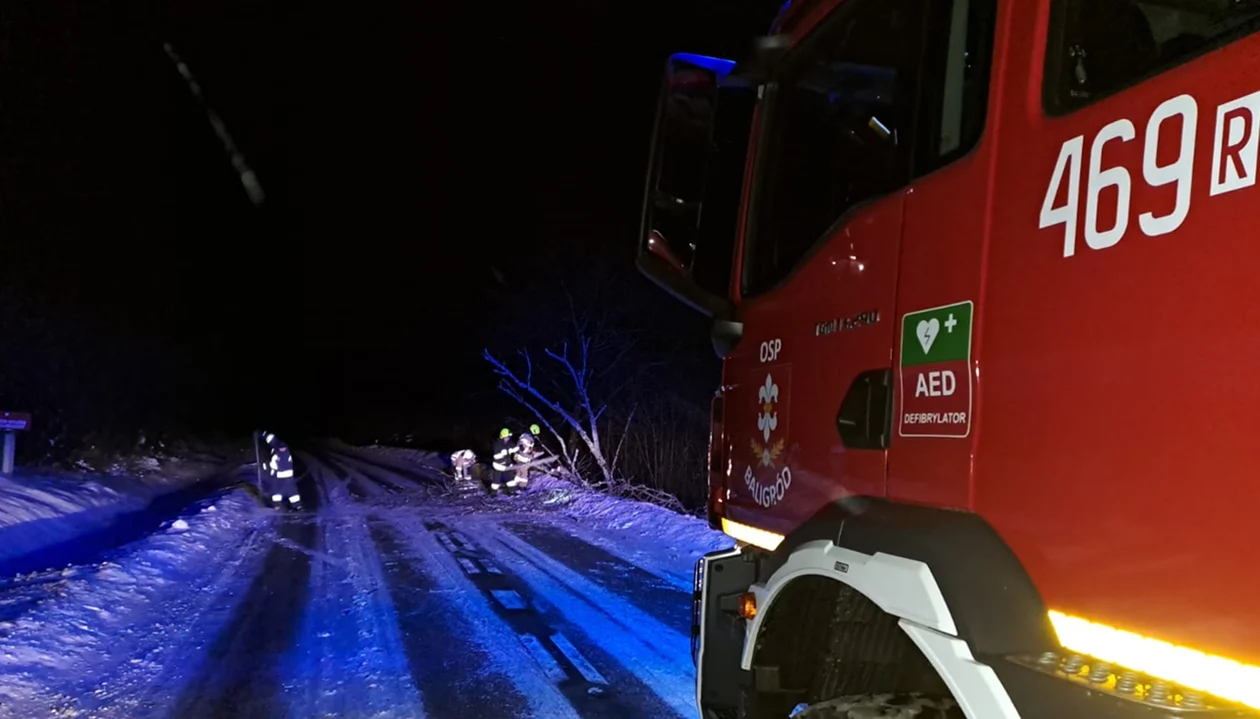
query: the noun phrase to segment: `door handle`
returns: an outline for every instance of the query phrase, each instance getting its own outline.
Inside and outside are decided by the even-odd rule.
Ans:
[[[849,449],[888,449],[891,432],[892,396],[891,387],[891,368],[863,371],[854,379],[841,403],[836,419],[837,429],[843,445]]]

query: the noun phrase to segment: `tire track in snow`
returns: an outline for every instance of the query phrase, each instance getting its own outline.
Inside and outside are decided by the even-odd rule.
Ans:
[[[434,719],[461,719],[485,715],[491,706],[495,717],[523,719],[532,716],[527,699],[516,687],[506,673],[495,670],[486,647],[471,642],[466,619],[438,591],[438,585],[421,564],[407,558],[399,531],[378,517],[368,521],[369,531],[381,557],[388,590],[392,598],[412,679],[421,692],[428,716]]]
[[[307,502],[306,510],[313,512],[329,505],[329,485],[322,466],[312,463],[309,456],[304,454],[299,455],[295,454],[295,466],[299,471],[299,492],[308,493],[315,498],[314,503]]]
[[[427,716],[454,719],[485,716],[502,717],[538,717],[542,719],[579,719],[555,688],[529,670],[530,659],[511,633],[501,630],[489,607],[480,607],[481,597],[462,582],[458,567],[449,567],[441,561],[443,554],[419,523],[410,519],[410,511],[350,505],[364,509],[365,524],[382,564],[383,585],[389,594],[414,683],[419,688]]]
[[[170,714],[172,718],[239,716],[286,716],[280,670],[286,654],[295,641],[303,609],[309,593],[311,555],[276,542],[271,546],[263,562],[261,573],[254,579],[234,616],[208,650],[205,669],[182,692]],[[316,526],[309,516],[292,513],[283,516],[280,537],[305,548],[318,552]]]
[[[655,575],[618,557],[603,549],[551,526],[508,521],[503,526],[545,554],[612,593],[627,600],[683,636],[690,636],[692,595],[663,581]]]
[[[334,463],[343,471],[359,477],[367,484],[380,487],[394,496],[403,492],[411,491],[414,487],[406,486],[411,482],[399,482],[396,477],[385,475],[369,462],[362,461],[359,457],[340,452],[324,446],[319,452],[326,462]]]
[[[432,488],[443,484],[438,479],[415,470],[394,465],[375,458],[364,456],[358,453],[345,450],[336,450],[330,449],[326,451],[343,458],[387,472],[406,479],[425,488]]]
[[[374,481],[367,474],[353,470],[349,462],[326,453],[320,455],[325,463],[346,480],[348,484],[356,490],[358,495],[371,499],[388,496],[396,493],[396,489],[391,486]]]
[[[373,487],[372,493],[378,496],[383,494],[394,495],[409,491],[409,488],[404,486],[390,477],[384,476],[372,468],[363,466],[353,458],[337,453],[325,451],[323,455],[326,460],[339,466],[363,486]]]
[[[122,715],[135,718],[161,716],[192,676],[200,672],[204,644],[215,637],[231,619],[240,604],[240,591],[260,571],[267,542],[275,537],[272,527],[266,524],[251,524],[242,539],[221,562],[208,564],[217,571],[206,572],[206,580],[184,587],[185,593],[178,601],[164,607],[171,615],[184,618],[179,624],[179,641],[172,642],[169,628],[159,636],[143,655],[130,657],[129,663],[138,667],[153,667],[153,672],[132,676],[102,678],[95,691],[85,695],[84,703],[80,708],[94,717],[101,707],[87,702],[86,696],[104,703],[116,701]],[[197,658],[189,660],[189,653]]]
[[[324,487],[325,495],[329,494],[334,486],[342,488],[351,497],[357,501],[364,500],[366,496],[361,487],[355,486],[348,473],[342,468],[334,465],[330,462],[316,454],[304,451],[297,451],[297,456],[301,457],[307,464],[316,470],[321,478],[320,486]]]
[[[516,574],[531,586],[542,600],[551,603],[582,630],[587,638],[636,674],[678,713],[687,716],[694,715],[694,668],[690,660],[689,632],[680,634],[637,607],[624,597],[608,591],[530,545],[516,535],[489,522],[479,522],[476,526],[477,538],[494,553],[513,560],[517,567]]]
[[[360,479],[339,463],[324,453],[304,453],[321,466],[325,467],[339,480],[344,483],[350,496],[360,502],[372,497],[384,496],[385,492],[373,483],[371,492],[366,488]]]
[[[345,466],[352,467],[368,480],[383,487],[392,495],[396,495],[412,491],[415,489],[397,481],[392,477],[371,467],[363,467],[353,459],[347,458],[339,458]]]
[[[196,673],[205,646],[230,619],[238,597],[262,561],[266,543],[252,552],[253,541],[273,537],[271,523],[250,515],[256,505],[243,493],[232,493],[190,520],[189,530],[170,529],[131,546],[126,553],[68,578],[64,596],[19,622],[4,640],[0,717],[74,716],[142,718],[164,716],[185,678]]]
[[[287,685],[293,688],[289,714],[295,717],[426,716],[418,690],[412,680],[402,638],[376,549],[367,531],[365,510],[350,497],[350,484],[331,480],[331,469],[320,468],[327,501],[319,523],[324,549],[335,561],[313,563],[311,571],[312,598],[303,619],[301,637],[286,668]]]
[[[568,613],[568,603],[554,601],[553,596],[544,596],[510,569],[497,562],[464,535],[454,531],[438,520],[429,520],[424,523],[446,550],[451,553],[472,583],[490,598],[495,611],[535,655],[545,674],[554,674],[546,657],[540,655],[534,647],[541,645],[547,655],[562,668],[565,678],[557,686],[583,718],[665,717],[677,714],[679,705],[671,704],[640,679],[638,673],[581,635],[586,629],[583,620]],[[687,711],[692,707],[689,699],[680,705]]]
[[[662,563],[661,550],[671,548],[661,547],[659,540],[653,540],[646,548],[641,544],[643,535],[636,537],[625,528],[594,528],[583,519],[570,515],[561,514],[548,518],[547,525],[562,533],[576,537],[607,552],[622,561],[635,566],[655,576],[658,581],[688,595],[692,592],[694,562],[690,557],[681,565],[677,567],[677,555],[666,560],[669,564]]]
[[[495,600],[475,587],[465,574],[465,569],[436,539],[412,511],[394,511],[381,514],[397,531],[409,559],[420,564],[435,581],[435,592],[454,614],[460,640],[490,651],[489,668],[509,677],[528,704],[526,716],[542,719],[580,719],[557,685],[568,675],[540,643],[519,635],[500,619],[494,608]],[[492,703],[473,716],[498,716]]]

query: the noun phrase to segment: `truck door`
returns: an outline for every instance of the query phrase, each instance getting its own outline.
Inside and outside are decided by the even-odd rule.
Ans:
[[[959,508],[969,507],[980,380],[975,372],[974,331],[982,279],[982,257],[986,246],[993,188],[992,177],[998,144],[997,121],[989,121],[988,105],[995,45],[996,7],[995,0],[956,0],[941,4],[946,17],[934,21],[951,27],[951,32],[930,35],[918,115],[921,130],[916,139],[913,188],[906,198],[897,294],[896,347],[893,381],[895,401],[888,466],[888,498],[893,501]]]
[[[910,129],[924,18],[918,0],[852,0],[792,49],[764,89],[736,292],[744,337],[726,365],[726,430],[730,440],[728,518],[784,533],[827,503],[848,495],[884,495],[887,412],[870,404],[883,404],[893,339],[893,314],[904,199],[898,190],[908,181]],[[838,416],[847,396],[853,396],[847,418]]]
[[[884,496],[887,492],[887,448],[891,438],[892,355],[900,333],[896,304],[907,202],[913,201],[912,181],[971,151],[979,130],[962,121],[961,73],[976,56],[975,33],[984,38],[992,3],[969,0],[942,3],[925,0],[848,0],[791,49],[764,90],[736,289],[744,338],[726,365],[726,432],[730,440],[728,518],[785,534],[827,504],[852,496]],[[983,109],[986,89],[979,88],[979,105]]]

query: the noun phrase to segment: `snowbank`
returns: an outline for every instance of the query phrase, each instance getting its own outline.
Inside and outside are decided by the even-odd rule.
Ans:
[[[23,607],[0,613],[0,719],[50,716],[133,717],[147,715],[170,701],[165,694],[175,689],[158,680],[189,661],[190,647],[177,639],[208,610],[207,604],[223,604],[213,582],[220,572],[206,570],[242,561],[241,545],[264,522],[246,493],[234,492],[141,541],[112,561],[27,577],[4,595],[11,605],[14,595],[29,594]],[[192,637],[193,644],[205,637]]]
[[[531,481],[530,493],[540,498],[543,505],[552,507],[592,528],[650,537],[652,541],[673,548],[676,552],[693,556],[732,546],[734,540],[721,532],[711,529],[705,519],[682,514],[651,503],[613,496],[577,486],[566,480],[550,477],[542,477]]]
[[[12,480],[0,476],[0,565],[108,526],[124,515],[144,510],[157,498],[186,488],[214,472],[214,465],[200,461],[160,461],[152,457],[133,457],[118,463],[129,468],[139,462],[155,470],[126,475],[106,474],[77,475],[18,472]]]

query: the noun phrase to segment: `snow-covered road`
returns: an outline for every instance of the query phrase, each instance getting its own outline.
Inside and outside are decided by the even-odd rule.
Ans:
[[[690,657],[690,562],[702,548],[670,546],[659,514],[653,516],[659,538],[643,537],[653,526],[617,531],[550,508],[565,492],[535,490],[523,496],[489,498],[478,492],[446,492],[435,480],[434,470],[396,455],[371,454],[340,447],[298,454],[304,468],[303,495],[314,500],[304,513],[279,515],[260,509],[239,491],[217,498],[215,506],[133,545],[115,562],[26,577],[0,590],[0,716],[187,717],[666,717],[694,715],[694,675]]]

